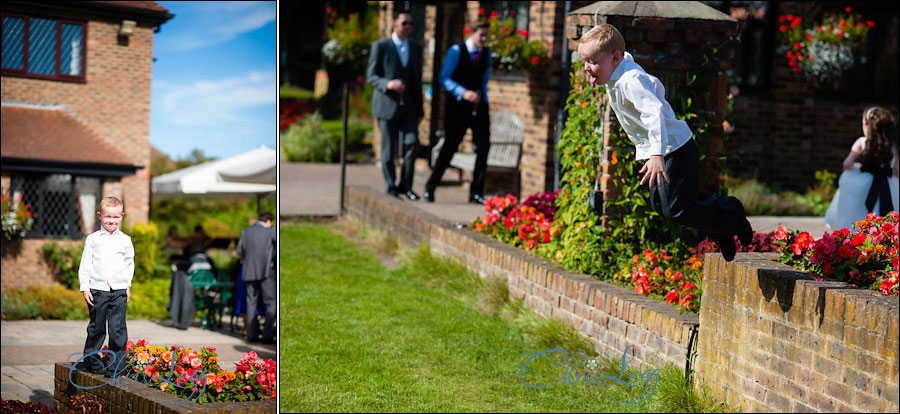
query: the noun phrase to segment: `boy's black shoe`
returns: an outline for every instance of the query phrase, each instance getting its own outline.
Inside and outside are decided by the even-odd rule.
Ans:
[[[474,195],[470,195],[468,202],[470,202],[469,203],[485,205],[487,200],[481,195],[479,194],[472,194]]]
[[[716,235],[710,238],[717,244],[725,260],[729,262],[733,260],[735,256],[736,252],[736,248],[734,242],[733,237],[718,235]]]

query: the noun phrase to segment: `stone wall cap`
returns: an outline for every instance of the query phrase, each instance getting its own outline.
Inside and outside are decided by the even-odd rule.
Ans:
[[[583,15],[644,17],[678,19],[692,19],[736,22],[737,20],[726,14],[698,1],[599,1],[590,5],[571,11],[568,15]]]

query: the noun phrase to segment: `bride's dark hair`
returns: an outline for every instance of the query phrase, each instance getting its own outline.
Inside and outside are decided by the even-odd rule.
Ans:
[[[876,106],[867,109],[864,115],[864,118],[868,126],[868,134],[865,147],[859,159],[863,168],[874,168],[882,166],[889,166],[893,155],[891,147],[897,148],[898,144],[898,127],[897,120],[891,112],[884,108]]]

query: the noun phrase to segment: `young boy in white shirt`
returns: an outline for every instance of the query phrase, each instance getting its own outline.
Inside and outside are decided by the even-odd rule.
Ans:
[[[586,32],[578,42],[577,52],[584,62],[584,69],[590,82],[595,85],[605,84],[610,104],[620,124],[636,147],[635,160],[647,160],[639,172],[643,174],[641,185],[648,183],[651,193],[651,204],[657,213],[680,224],[696,228],[708,234],[718,245],[727,262],[733,260],[736,250],[733,240],[735,233],[744,246],[752,241],[752,229],[739,200],[734,197],[720,197],[698,193],[699,171],[699,153],[687,123],[677,119],[670,105],[665,98],[665,88],[657,78],[646,73],[625,50],[625,39],[613,25],[601,24]]]
[[[98,214],[101,224],[101,229],[87,236],[78,273],[81,292],[89,308],[90,320],[87,330],[87,337],[84,348],[84,354],[88,355],[101,349],[106,338],[107,322],[109,327],[109,349],[116,357],[114,363],[111,355],[109,366],[105,367],[99,358],[100,354],[85,359],[87,371],[113,376],[115,366],[125,366],[119,362],[124,356],[127,339],[126,315],[127,303],[130,298],[130,287],[134,272],[134,248],[130,237],[122,232],[119,227],[124,216],[124,207],[122,202],[114,197],[106,197],[100,202]]]

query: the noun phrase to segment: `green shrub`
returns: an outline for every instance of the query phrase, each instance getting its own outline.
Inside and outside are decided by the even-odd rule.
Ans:
[[[83,320],[88,319],[88,310],[81,293],[76,290],[71,290],[60,284],[54,284],[47,286],[33,286],[23,289],[8,289],[3,292],[2,310],[3,320],[42,319]]]
[[[69,289],[79,289],[78,272],[84,245],[83,241],[79,244],[70,247],[66,247],[56,242],[50,241],[41,246],[41,250],[42,256],[50,268],[53,275]]]
[[[317,112],[306,117],[299,122],[292,125],[281,135],[281,154],[287,161],[296,162],[339,162],[340,148],[340,142],[343,131],[343,125],[341,120],[323,121],[321,114]],[[346,151],[357,150],[363,147],[366,136],[371,133],[372,127],[364,122],[353,121],[348,123],[348,129]]]
[[[153,277],[155,273],[154,266],[159,248],[159,231],[156,225],[152,221],[145,224],[139,223],[134,225],[127,234],[131,236],[135,254],[134,261],[135,268],[133,282],[144,281]]]
[[[4,291],[2,294],[2,301],[0,301],[0,317],[3,320],[18,320],[35,319],[41,317],[41,308],[40,304],[35,298],[16,293],[11,290],[10,292]]]
[[[166,308],[169,297],[170,276],[166,276],[133,283],[131,290],[131,297],[128,307],[128,319],[151,320],[160,320],[168,318],[168,312]]]
[[[808,188],[805,194],[789,191],[777,191],[754,179],[725,178],[726,185],[729,195],[733,195],[741,200],[748,215],[805,216],[824,216],[836,190],[834,183],[837,175],[826,170],[816,171],[816,178],[818,182],[815,186]]]

